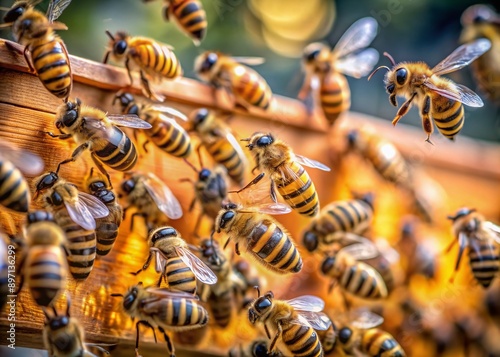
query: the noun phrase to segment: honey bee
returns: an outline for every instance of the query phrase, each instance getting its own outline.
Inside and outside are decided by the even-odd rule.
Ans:
[[[461,21],[463,28],[460,38],[460,43],[467,43],[480,38],[486,38],[490,40],[492,44],[492,48],[476,60],[471,65],[475,79],[482,91],[494,102],[498,105],[500,104],[500,66],[498,65],[500,62],[498,42],[500,34],[500,15],[487,5],[476,4],[465,10],[461,17]]]
[[[164,0],[164,16],[167,21],[173,20],[184,33],[191,37],[195,45],[198,46],[205,36],[207,31],[207,23],[206,14],[200,1],[194,0]],[[146,3],[154,0],[144,0]]]
[[[289,300],[282,300],[274,299],[274,294],[270,291],[261,296],[258,289],[258,297],[252,303],[248,310],[249,321],[253,324],[258,322],[262,324],[268,338],[272,340],[267,352],[270,353],[276,350],[286,355],[293,356],[306,356],[310,357],[317,356],[323,356],[324,352],[315,329],[320,330],[325,330],[329,328],[329,319],[325,319],[325,315],[321,312],[324,307],[324,301],[315,296],[302,296]]]
[[[133,205],[137,210],[132,216],[130,229],[133,230],[134,220],[136,216],[141,216],[145,219],[148,231],[166,221],[166,217],[173,219],[179,219],[183,214],[181,205],[168,186],[152,173],[144,173],[135,172],[121,182],[119,189],[119,197],[124,197],[128,205],[123,211],[127,211]]]
[[[390,102],[394,106],[398,106],[396,96],[404,96],[407,100],[399,109],[392,122],[394,126],[406,114],[415,100],[420,110],[423,128],[427,135],[426,141],[432,144],[430,138],[434,128],[431,120],[433,120],[441,134],[451,140],[457,135],[464,125],[464,109],[463,104],[473,107],[482,107],[483,103],[480,97],[467,87],[440,76],[458,70],[466,66],[491,48],[491,42],[486,39],[480,39],[473,42],[460,46],[447,57],[431,69],[424,62],[405,62],[397,64],[389,54],[385,53],[393,65],[392,69],[386,66],[380,66],[369,76],[368,81],[381,68],[388,69],[384,79]]]
[[[107,165],[113,169],[125,172],[130,170],[135,166],[137,159],[137,153],[134,145],[128,137],[118,126],[145,129],[151,128],[150,124],[140,119],[135,115],[110,115],[98,109],[85,105],[77,98],[74,103],[70,101],[57,108],[55,125],[61,133],[59,136],[47,131],[47,135],[64,140],[72,138],[80,145],[73,152],[71,157],[59,163],[56,172],[58,173],[61,165],[75,161],[85,150],[89,150],[96,166],[106,177],[111,185],[111,179],[103,165]]]
[[[281,140],[275,138],[272,134],[256,133],[249,138],[241,140],[250,142],[247,146],[252,153],[257,164],[253,170],[258,169],[268,174],[271,179],[271,186],[270,190],[273,201],[277,202],[276,192],[276,188],[284,200],[294,209],[299,213],[305,215],[312,217],[316,216],[320,208],[319,199],[314,184],[305,169],[301,165],[316,168],[326,171],[331,171],[328,167],[319,162],[312,160],[300,155],[294,154],[290,146]],[[264,176],[258,176],[249,184],[255,184]]]
[[[35,180],[36,192],[37,196],[41,191],[43,196],[41,202],[46,209],[53,214],[55,222],[62,228],[66,235],[66,246],[69,251],[67,258],[70,272],[75,279],[86,279],[90,273],[92,269],[96,254],[96,223],[95,219],[106,217],[109,213],[108,208],[97,198],[89,194],[83,192],[79,192],[75,185],[69,183],[62,179],[54,172],[49,172]]]
[[[187,121],[187,117],[180,112],[170,107],[145,105],[137,103],[134,98],[130,93],[125,92],[116,94],[113,104],[118,98],[124,114],[133,114],[137,115],[146,122],[151,124],[152,128],[143,132],[149,139],[142,145],[147,153],[146,146],[150,140],[160,149],[176,157],[187,158],[192,152],[191,138],[186,131],[176,120]]]
[[[37,155],[30,153],[4,141],[0,141],[0,205],[11,210],[22,213],[28,212],[31,199],[30,192],[26,181],[21,172],[31,175],[37,175],[43,170],[44,164],[42,160]]]
[[[100,200],[108,208],[109,212],[108,216],[96,219],[96,227],[95,231],[96,235],[96,253],[99,255],[107,255],[111,250],[118,235],[118,231],[122,221],[123,215],[123,209],[117,200],[115,194],[104,176],[99,173],[94,173],[94,168],[92,167],[89,174],[84,181],[84,186],[89,194],[91,194]]]
[[[228,125],[221,120],[211,111],[205,108],[200,108],[192,113],[189,118],[192,128],[198,135],[202,144],[215,161],[225,167],[229,175],[237,184],[242,185],[244,180],[244,176],[247,165],[247,159],[239,143],[234,136]]]
[[[232,203],[228,203],[220,211],[215,221],[215,231],[211,234],[223,232],[229,236],[224,246],[224,249],[232,238],[235,242],[235,250],[238,255],[240,254],[239,244],[245,245],[246,253],[267,269],[273,272],[281,274],[292,273],[298,273],[302,268],[303,263],[299,252],[285,228],[271,216],[265,213],[276,214],[289,213],[288,207],[277,204],[267,207],[262,206],[256,207],[245,207]]]
[[[313,219],[304,233],[302,242],[309,252],[324,251],[346,233],[361,234],[367,230],[370,226],[373,218],[373,193],[367,193],[359,198],[348,200],[335,201],[330,203],[323,208],[318,216]]]
[[[144,288],[140,283],[138,285],[131,287],[125,295],[119,294],[112,294],[112,296],[119,296],[123,297],[123,307],[128,315],[139,320],[136,324],[136,355],[138,355],[139,341],[139,325],[141,324],[153,328],[157,328],[163,333],[167,346],[170,357],[175,357],[175,351],[174,346],[165,330],[169,331],[180,332],[203,327],[208,323],[208,313],[199,303],[193,295],[187,293],[171,291],[169,289],[151,288],[153,287]]]
[[[110,49],[106,53],[102,63],[107,63],[110,56],[114,61],[119,62],[124,61],[129,77],[130,85],[133,85],[132,70],[138,67],[140,74],[142,87],[147,97],[163,102],[163,97],[154,93],[150,86],[148,77],[158,81],[165,78],[170,79],[174,79],[182,76],[183,72],[180,62],[174,53],[173,48],[167,45],[157,42],[151,38],[135,36],[131,36],[124,32],[118,32],[114,35],[107,31],[105,32],[110,39],[109,45]]]
[[[320,43],[311,43],[304,49],[302,62],[306,73],[306,77],[298,98],[304,100],[313,88],[319,90],[319,97],[323,113],[330,125],[334,124],[341,114],[349,110],[351,103],[350,89],[344,74],[357,78],[365,76],[372,70],[379,57],[378,52],[372,48],[365,48],[372,42],[376,35],[378,26],[376,20],[368,17],[356,21],[345,33],[332,51],[327,45]]]
[[[184,292],[192,294],[196,294],[196,279],[205,284],[215,284],[217,281],[217,277],[208,266],[189,250],[188,245],[181,236],[176,229],[170,226],[155,228],[149,232],[148,243],[150,247],[150,252],[146,261],[142,268],[134,274],[138,274],[149,267],[152,258],[155,257],[155,266],[156,272],[161,274],[158,284],[159,287],[163,276],[167,282],[170,289]]]
[[[452,230],[456,240],[453,240],[447,250],[448,252],[457,241],[459,244],[459,252],[455,268],[455,274],[458,270],[462,255],[465,249],[469,247],[468,253],[471,270],[477,282],[481,284],[484,288],[488,288],[500,269],[500,227],[486,220],[481,214],[477,213],[475,209],[460,208],[454,216],[448,216],[448,219],[452,220],[453,224]]]
[[[32,297],[38,305],[46,307],[52,305],[59,295],[66,288],[66,277],[68,268],[65,260],[64,249],[66,238],[64,231],[55,223],[54,218],[51,214],[45,211],[34,211],[27,214],[27,221],[24,234],[27,242],[27,250],[20,263],[21,279],[18,290],[21,290],[25,281],[28,283]]]
[[[239,348],[235,348],[231,349],[229,353],[229,357],[281,357],[284,355],[278,351],[268,352],[268,341],[262,339],[258,339],[244,346],[239,345]]]
[[[71,0],[60,1],[51,0],[46,16],[33,7],[41,0],[33,0],[25,1],[21,0],[15,2],[4,18],[4,23],[1,27],[12,26],[12,31],[15,41],[24,46],[24,56],[31,72],[35,72],[46,89],[54,95],[67,101],[71,92],[73,80],[68,53],[64,42],[53,30],[67,30],[66,25],[55,21],[69,4]]]
[[[321,318],[326,321],[324,322],[329,325],[328,329],[324,330],[317,330],[316,332],[319,338],[321,344],[323,348],[325,355],[330,355],[335,349],[337,345],[337,340],[338,332],[336,324],[325,314]]]
[[[271,89],[263,77],[262,77],[254,70],[245,65],[258,65],[264,62],[264,58],[250,57],[232,57],[219,52],[207,51],[196,57],[195,62],[194,69],[198,77],[202,80],[212,85],[216,88],[224,88],[234,96],[235,106],[247,111],[250,107],[266,110],[270,107],[273,97]]]

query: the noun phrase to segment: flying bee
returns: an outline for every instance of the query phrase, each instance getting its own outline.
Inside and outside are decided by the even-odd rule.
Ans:
[[[155,266],[156,272],[161,274],[158,284],[159,287],[163,276],[167,282],[170,289],[184,292],[192,294],[196,294],[196,279],[205,284],[215,284],[217,281],[217,277],[208,266],[189,250],[189,246],[180,235],[177,230],[169,226],[155,228],[149,232],[148,243],[150,247],[150,252],[146,261],[142,268],[134,274],[138,274],[149,267],[152,258],[155,257]]]
[[[334,243],[346,233],[361,234],[367,230],[370,226],[373,218],[373,193],[368,193],[358,198],[331,202],[323,208],[318,216],[313,219],[304,233],[303,238],[303,244],[309,252],[322,251],[327,250],[332,243]]]
[[[258,339],[246,345],[231,349],[229,353],[229,357],[282,357],[283,355],[280,351],[268,352],[268,341],[263,339]]]
[[[357,78],[365,77],[373,68],[379,57],[378,52],[372,48],[366,48],[375,38],[377,31],[377,21],[369,17],[356,21],[345,33],[332,51],[327,45],[320,43],[310,43],[303,51],[303,66],[306,73],[306,77],[299,95],[300,99],[304,100],[313,88],[319,90],[319,98],[323,113],[330,125],[334,124],[341,114],[349,110],[351,103],[351,97],[349,85],[344,74]]]
[[[471,64],[471,67],[476,81],[483,92],[494,102],[498,105],[500,104],[500,50],[498,42],[500,35],[500,15],[487,5],[476,4],[471,6],[462,13],[461,21],[463,28],[460,38],[460,43],[467,43],[482,38],[486,38],[490,40],[492,44],[492,48]]]
[[[277,202],[276,192],[276,188],[284,200],[294,209],[299,213],[305,215],[312,217],[316,216],[320,208],[319,199],[314,184],[305,169],[301,165],[316,168],[326,171],[331,171],[328,167],[319,162],[312,160],[300,155],[294,154],[290,146],[281,140],[275,138],[272,134],[256,133],[249,138],[241,140],[250,142],[247,146],[252,153],[254,157],[256,165],[253,170],[258,169],[268,174],[271,179],[271,186],[270,190],[273,201]],[[264,177],[259,175],[249,184],[254,184]]]
[[[110,186],[110,184],[102,174],[95,172],[93,167],[92,167],[88,176],[85,177],[84,186],[87,192],[97,198],[108,208],[109,212],[108,216],[96,219],[96,227],[95,231],[96,235],[96,253],[99,255],[107,255],[111,250],[118,235],[118,231],[122,221],[123,215],[123,209],[117,200],[116,196]]]
[[[0,205],[14,211],[23,213],[28,212],[31,199],[29,188],[27,183],[21,172],[31,175],[37,175],[43,170],[44,164],[42,160],[37,155],[30,153],[4,141],[0,141]]]
[[[27,242],[27,251],[23,257],[20,264],[21,280],[17,291],[21,291],[24,281],[28,283],[32,297],[39,306],[47,307],[52,305],[59,295],[66,287],[66,278],[68,269],[64,252],[64,245],[66,242],[66,237],[64,231],[55,223],[54,218],[49,212],[43,211],[28,212],[24,235]]]
[[[170,339],[165,330],[169,331],[180,332],[203,327],[208,323],[208,313],[201,305],[192,294],[151,287],[145,289],[140,283],[138,285],[131,287],[125,295],[119,294],[112,294],[112,296],[119,296],[123,297],[123,307],[127,314],[134,319],[140,320],[136,324],[136,354],[138,354],[139,342],[139,327],[141,324],[153,328],[157,328],[163,333],[167,346],[170,357],[175,357],[175,349]]]
[[[216,162],[224,166],[227,170],[228,174],[237,184],[242,185],[244,181],[244,176],[247,165],[247,159],[239,143],[231,131],[228,125],[220,119],[211,111],[205,108],[201,108],[191,113],[188,119],[191,125],[192,130],[198,134],[201,143]]]
[[[452,230],[456,240],[453,240],[447,250],[448,252],[457,241],[459,244],[459,252],[455,268],[455,274],[458,270],[462,255],[465,249],[469,247],[468,253],[471,270],[477,282],[481,284],[484,288],[488,288],[500,269],[500,227],[488,221],[474,209],[464,208],[458,210],[454,216],[448,216],[448,219],[452,220],[453,224]]]
[[[245,245],[246,253],[270,271],[281,274],[292,273],[298,273],[302,268],[303,263],[299,252],[285,228],[271,216],[265,213],[274,214],[281,214],[290,212],[288,206],[277,204],[271,205],[267,207],[263,206],[255,207],[245,207],[232,203],[228,203],[220,211],[215,221],[215,231],[211,234],[223,232],[229,236],[224,246],[225,249],[230,240],[235,240],[235,250],[238,255],[240,254],[239,244]]]
[[[457,135],[464,125],[464,109],[463,104],[473,107],[482,107],[483,103],[480,97],[467,87],[440,76],[458,70],[466,66],[491,48],[491,42],[486,39],[480,39],[459,47],[437,65],[431,69],[424,62],[405,62],[397,64],[389,54],[385,53],[393,65],[392,69],[386,66],[380,66],[369,76],[368,80],[381,68],[388,69],[384,80],[391,105],[398,107],[396,96],[403,96],[407,99],[399,109],[392,122],[395,126],[408,111],[415,100],[420,110],[423,128],[427,135],[426,141],[430,143],[430,137],[434,129],[431,119],[433,120],[441,134],[451,140]]]
[[[70,253],[67,258],[70,272],[75,279],[83,279],[87,278],[92,269],[96,254],[96,223],[95,219],[106,217],[109,213],[108,208],[97,198],[89,194],[83,192],[79,192],[75,185],[69,183],[62,179],[54,172],[50,172],[43,175],[35,180],[36,194],[42,193],[41,203],[47,210],[53,214],[55,222],[62,228],[66,235],[66,246]]]
[[[198,46],[205,36],[207,31],[207,20],[205,11],[200,1],[194,0],[163,0],[164,4],[163,13],[166,20],[170,22],[171,18],[181,30],[192,39],[195,45]],[[146,3],[154,0],[144,0]]]
[[[57,108],[55,125],[62,135],[57,135],[47,132],[50,136],[64,140],[73,138],[79,146],[75,149],[70,158],[59,163],[56,172],[59,172],[61,165],[75,161],[85,150],[89,150],[96,166],[106,177],[108,182],[112,183],[110,177],[103,165],[106,165],[116,170],[124,172],[131,170],[135,166],[137,159],[137,153],[134,145],[128,137],[118,126],[140,129],[147,129],[152,128],[150,124],[140,119],[135,115],[110,115],[98,109],[85,105],[77,98],[74,103],[70,101]]]
[[[166,184],[161,181],[157,176],[152,173],[144,173],[135,172],[121,182],[119,189],[119,197],[123,197],[128,204],[125,211],[132,206],[138,210],[132,215],[131,222],[131,229],[132,231],[135,217],[141,216],[145,219],[148,230],[165,222],[167,217],[171,219],[179,219],[183,214],[181,205],[173,193]]]
[[[73,80],[68,53],[64,42],[53,30],[67,30],[66,25],[55,21],[72,0],[59,1],[51,0],[48,10],[46,15],[33,7],[41,0],[21,1],[15,2],[4,18],[4,23],[0,27],[12,26],[12,31],[15,41],[24,46],[23,54],[31,72],[35,72],[46,89],[54,95],[67,101],[71,92]]]
[[[316,357],[323,356],[324,352],[315,329],[320,330],[325,330],[329,328],[329,319],[325,319],[325,314],[321,312],[324,307],[324,301],[315,296],[302,296],[289,300],[282,300],[274,299],[274,294],[270,291],[261,296],[257,287],[258,293],[258,297],[252,303],[248,310],[249,321],[253,324],[258,323],[262,324],[268,338],[272,338],[271,343],[268,349],[268,353],[278,350],[285,355],[292,356],[303,356]]]
[[[202,80],[212,85],[216,88],[224,88],[234,96],[235,106],[247,110],[251,107],[266,110],[270,107],[273,97],[271,89],[263,77],[262,77],[254,70],[245,65],[258,65],[264,62],[264,58],[250,57],[232,57],[219,52],[207,51],[196,57],[195,62],[194,69],[198,77]]]
[[[118,99],[124,114],[133,114],[137,115],[146,122],[151,124],[152,128],[143,132],[149,139],[142,145],[147,153],[146,146],[150,140],[160,149],[176,157],[187,158],[192,152],[191,138],[184,128],[177,122],[180,120],[186,122],[187,118],[184,114],[172,108],[163,106],[155,106],[137,103],[134,98],[130,93],[125,92],[116,94],[113,104]]]
[[[135,36],[131,36],[124,32],[117,32],[114,36],[110,31],[106,31],[107,36],[110,38],[109,49],[106,53],[102,63],[107,63],[110,56],[114,61],[119,62],[124,61],[129,77],[130,85],[133,85],[132,70],[138,67],[140,74],[142,87],[147,97],[163,102],[163,97],[154,93],[150,87],[149,78],[158,81],[165,78],[170,79],[174,79],[182,76],[183,72],[181,65],[171,46],[159,43],[150,38]]]

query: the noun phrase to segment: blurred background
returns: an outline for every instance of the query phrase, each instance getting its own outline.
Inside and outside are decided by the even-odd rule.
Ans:
[[[461,30],[460,17],[463,11],[476,2],[467,0],[444,0],[440,1],[422,0],[360,0],[355,2],[344,0],[201,0],[207,13],[209,26],[207,36],[198,48],[172,24],[164,21],[161,0],[145,3],[140,0],[74,0],[59,19],[68,26],[70,31],[59,31],[71,54],[98,61],[103,59],[108,38],[103,31],[127,30],[131,35],[148,36],[173,46],[184,68],[186,77],[195,78],[192,68],[194,58],[204,50],[218,50],[237,56],[257,56],[266,58],[266,62],[255,69],[265,77],[276,94],[292,97],[296,97],[303,80],[300,58],[304,46],[313,41],[322,41],[333,46],[349,26],[361,17],[373,16],[379,22],[379,33],[372,46],[382,53],[387,50],[397,61],[425,61],[432,67],[457,48]],[[358,80],[348,77],[352,95],[352,110],[392,120],[397,110],[390,105],[383,83],[383,71],[367,82],[365,78]],[[466,120],[461,135],[496,142],[500,142],[500,110],[486,100],[483,108],[466,108]],[[468,68],[449,74],[450,79],[478,91]],[[403,123],[421,127],[421,122],[417,110],[413,108],[402,120]],[[10,30],[1,30],[0,36],[11,39]],[[12,1],[0,0],[0,6],[11,7]],[[43,10],[47,8],[48,0],[44,0],[38,7]],[[389,61],[384,57],[380,57],[379,64],[389,65]],[[496,1],[484,1],[493,5]]]

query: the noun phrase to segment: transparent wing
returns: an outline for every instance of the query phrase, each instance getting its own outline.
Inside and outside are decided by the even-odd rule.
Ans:
[[[157,176],[152,173],[147,173],[147,178],[144,182],[145,187],[148,192],[149,193],[159,209],[168,217],[172,219],[177,219],[182,217],[182,208],[179,202],[172,192]]]
[[[331,321],[325,313],[319,312],[300,311],[299,315],[297,320],[291,322],[295,322],[301,325],[306,324],[304,325],[309,325],[316,330],[326,330],[331,326]]]
[[[158,248],[152,247],[151,246],[150,251],[154,254],[155,262],[155,271],[158,273],[163,273],[165,269],[166,264],[168,260]]]
[[[235,56],[231,56],[231,60],[232,59],[237,62],[243,64],[254,66],[262,64],[265,62],[265,59],[261,57],[247,57]]]
[[[397,263],[400,259],[400,254],[393,248],[391,246],[386,239],[377,239],[375,242],[377,249],[381,254],[389,263],[393,264]]]
[[[347,254],[351,255],[354,259],[359,260],[364,260],[371,259],[379,255],[380,253],[376,247],[376,246],[371,243],[365,243],[361,244],[356,244],[350,245],[341,249],[337,254]]]
[[[180,247],[176,247],[176,251],[179,256],[184,263],[191,269],[198,280],[203,283],[208,284],[215,284],[217,281],[217,277],[210,268],[187,248]]]
[[[168,117],[183,121],[184,122],[188,122],[189,120],[187,116],[183,113],[173,108],[165,106],[161,106],[155,105],[150,108],[163,114]]]
[[[287,214],[291,212],[292,210],[288,205],[283,203],[277,202],[275,202],[270,203],[264,203],[256,205],[252,205],[258,210],[258,212],[274,215],[278,215]]]
[[[184,292],[180,291],[173,291],[167,288],[149,287],[145,289],[148,293],[149,293],[161,298],[182,298],[192,300],[199,300],[196,296],[189,293]]]
[[[44,167],[44,163],[42,159],[37,155],[24,150],[4,141],[0,141],[0,158],[2,158],[9,161],[22,172],[28,175],[38,175],[43,171]]]
[[[461,102],[466,105],[473,107],[482,107],[484,104],[480,97],[474,92],[470,89],[462,85],[454,83],[453,82],[454,90],[450,90],[437,87],[431,81],[426,81],[424,84],[426,87],[443,96],[447,98]]]
[[[306,166],[319,169],[325,171],[330,171],[331,169],[327,166],[319,162],[300,155],[294,154],[295,156],[296,161],[305,166]]]
[[[107,114],[107,118],[115,125],[118,126],[134,128],[143,129],[149,129],[152,127],[151,125],[134,114]]]
[[[96,226],[96,223],[94,218],[90,212],[85,204],[83,204],[79,199],[71,202],[65,201],[64,202],[66,208],[70,217],[75,223],[79,225],[83,228],[87,230],[95,230]]]
[[[348,314],[351,325],[357,328],[364,329],[368,329],[373,328],[382,324],[384,320],[384,318],[370,311],[366,310],[360,311],[355,311]]]
[[[242,149],[240,143],[228,128],[224,128],[222,132],[226,140],[227,140],[237,153],[238,155],[244,163],[246,166],[246,158],[245,154]]]
[[[492,43],[488,40],[483,38],[463,45],[459,47],[443,60],[432,69],[432,72],[437,75],[440,75],[452,72],[460,69],[468,65],[478,57],[490,49]]]
[[[500,244],[500,226],[494,224],[494,223],[487,221],[486,220],[483,224],[484,228],[489,230],[492,231],[493,235],[493,239],[494,239],[496,243]]]
[[[378,51],[372,48],[368,48],[356,54],[339,59],[335,61],[334,66],[337,71],[345,74],[350,76],[354,78],[360,78],[365,76],[369,74],[373,69],[379,59],[379,55]]]
[[[324,306],[324,301],[320,298],[316,296],[310,295],[305,295],[286,301],[286,302],[297,310],[301,311],[319,312],[323,310]]]
[[[80,203],[86,206],[86,207],[94,218],[101,218],[109,216],[109,210],[104,203],[94,196],[83,192],[78,192],[78,199]]]
[[[185,133],[187,136],[186,130],[173,118],[162,114],[158,114],[160,115],[158,116],[160,120],[166,123],[167,122],[178,130],[182,133]]]
[[[376,20],[370,17],[366,17],[357,21],[349,27],[337,43],[332,52],[335,58],[340,58],[356,51],[367,47],[374,39],[376,37],[378,25]]]
[[[50,23],[51,22],[52,22],[59,18],[60,16],[63,12],[68,6],[71,2],[71,0],[51,0],[48,7],[47,13],[47,17]]]

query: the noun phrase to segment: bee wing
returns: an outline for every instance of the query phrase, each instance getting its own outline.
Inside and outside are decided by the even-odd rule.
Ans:
[[[217,283],[217,277],[210,268],[187,248],[180,247],[176,247],[176,251],[181,260],[191,269],[198,280],[203,283],[211,285]]]
[[[310,325],[313,329],[318,330],[327,330],[330,326],[332,322],[325,313],[319,312],[300,311],[299,314],[298,319],[291,322],[301,325]]]
[[[118,126],[134,128],[141,129],[149,129],[152,127],[151,125],[134,114],[106,114],[107,118],[115,125]]]
[[[250,57],[234,56],[230,56],[232,57],[230,58],[239,63],[248,65],[253,66],[259,65],[264,63],[265,61],[265,59],[261,57]]]
[[[168,260],[159,249],[152,247],[151,246],[150,251],[154,254],[155,260],[155,271],[158,273],[162,273],[164,272],[167,261]]]
[[[319,312],[323,310],[324,306],[324,301],[320,298],[316,296],[310,295],[303,295],[305,296],[300,296],[296,298],[285,301],[297,310],[304,312],[308,311],[313,312]]]
[[[319,162],[300,155],[294,154],[295,156],[296,161],[305,166],[306,166],[319,169],[325,171],[330,171],[331,169],[327,166]]]
[[[386,239],[377,239],[375,243],[377,249],[381,254],[389,263],[393,264],[397,263],[400,259],[400,254],[393,248],[391,246]]]
[[[349,318],[350,324],[357,328],[364,329],[370,329],[378,326],[384,322],[384,318],[370,311],[366,310],[360,311],[355,311],[348,314]]]
[[[356,54],[339,59],[335,62],[334,66],[337,71],[345,74],[350,76],[354,78],[359,78],[363,77],[367,75],[371,72],[378,61],[379,57],[378,51],[372,48],[368,48]]]
[[[483,224],[486,229],[488,229],[493,232],[493,239],[494,239],[496,243],[500,244],[500,226],[494,224],[494,223],[487,221],[483,223]]]
[[[156,105],[151,107],[152,109],[157,111],[161,113],[170,118],[177,119],[175,120],[180,120],[187,123],[189,120],[187,116],[183,113],[173,108],[164,106],[158,106]]]
[[[291,212],[292,210],[288,205],[283,203],[277,202],[278,203],[273,202],[271,203],[264,203],[252,206],[256,208],[257,208],[259,212],[274,215],[278,215],[287,214]]]
[[[42,159],[37,155],[21,149],[11,144],[4,141],[0,141],[0,157],[8,160],[22,172],[28,175],[37,175],[42,172],[44,167],[44,163]]]
[[[460,69],[468,65],[478,57],[491,48],[491,43],[488,39],[482,38],[463,45],[459,47],[454,51],[447,57],[435,66],[432,70],[433,74],[440,75],[452,72]]]
[[[429,81],[423,83],[426,87],[441,95],[450,99],[455,100],[461,102],[466,105],[473,107],[482,107],[484,104],[480,97],[474,92],[470,89],[464,86],[459,84],[453,83],[453,86],[455,86],[455,90],[450,90],[439,88]]]
[[[96,223],[94,218],[85,204],[83,204],[79,199],[72,202],[64,201],[65,206],[72,221],[79,225],[83,228],[87,230],[95,230],[96,226]]]
[[[173,291],[167,288],[159,288],[155,286],[151,287],[149,287],[145,289],[147,292],[157,296],[157,297],[164,298],[181,298],[193,300],[198,300],[198,298],[192,294],[180,291]]]
[[[71,2],[71,0],[51,0],[48,7],[47,14],[46,14],[48,19],[51,23],[57,19],[63,12],[68,6]]]
[[[82,204],[86,206],[89,211],[94,218],[101,218],[109,216],[109,210],[104,203],[94,196],[83,192],[79,192],[78,195],[79,200]]]
[[[354,259],[359,260],[365,260],[373,258],[379,255],[380,253],[377,248],[374,244],[370,242],[370,243],[355,244],[344,247],[340,250],[338,254],[347,254],[351,255]]]
[[[377,33],[378,23],[374,18],[368,17],[358,20],[348,28],[337,43],[332,52],[335,58],[340,58],[356,51],[367,47],[374,39]]]
[[[160,210],[167,215],[170,219],[177,219],[182,217],[182,208],[179,202],[172,192],[157,176],[152,173],[148,173],[147,178],[144,182],[145,187],[148,192],[151,196]]]
[[[218,128],[218,130],[222,130],[221,134],[222,134],[235,150],[240,158],[244,161],[244,165],[247,166],[246,160],[246,156],[240,144],[240,143],[229,129],[230,128]]]
[[[158,114],[160,115],[158,116],[161,121],[167,123],[167,122],[174,127],[179,131],[182,133],[186,133],[186,135],[188,135],[186,132],[186,131],[183,126],[178,123],[175,119],[176,118],[169,117],[162,114]]]

